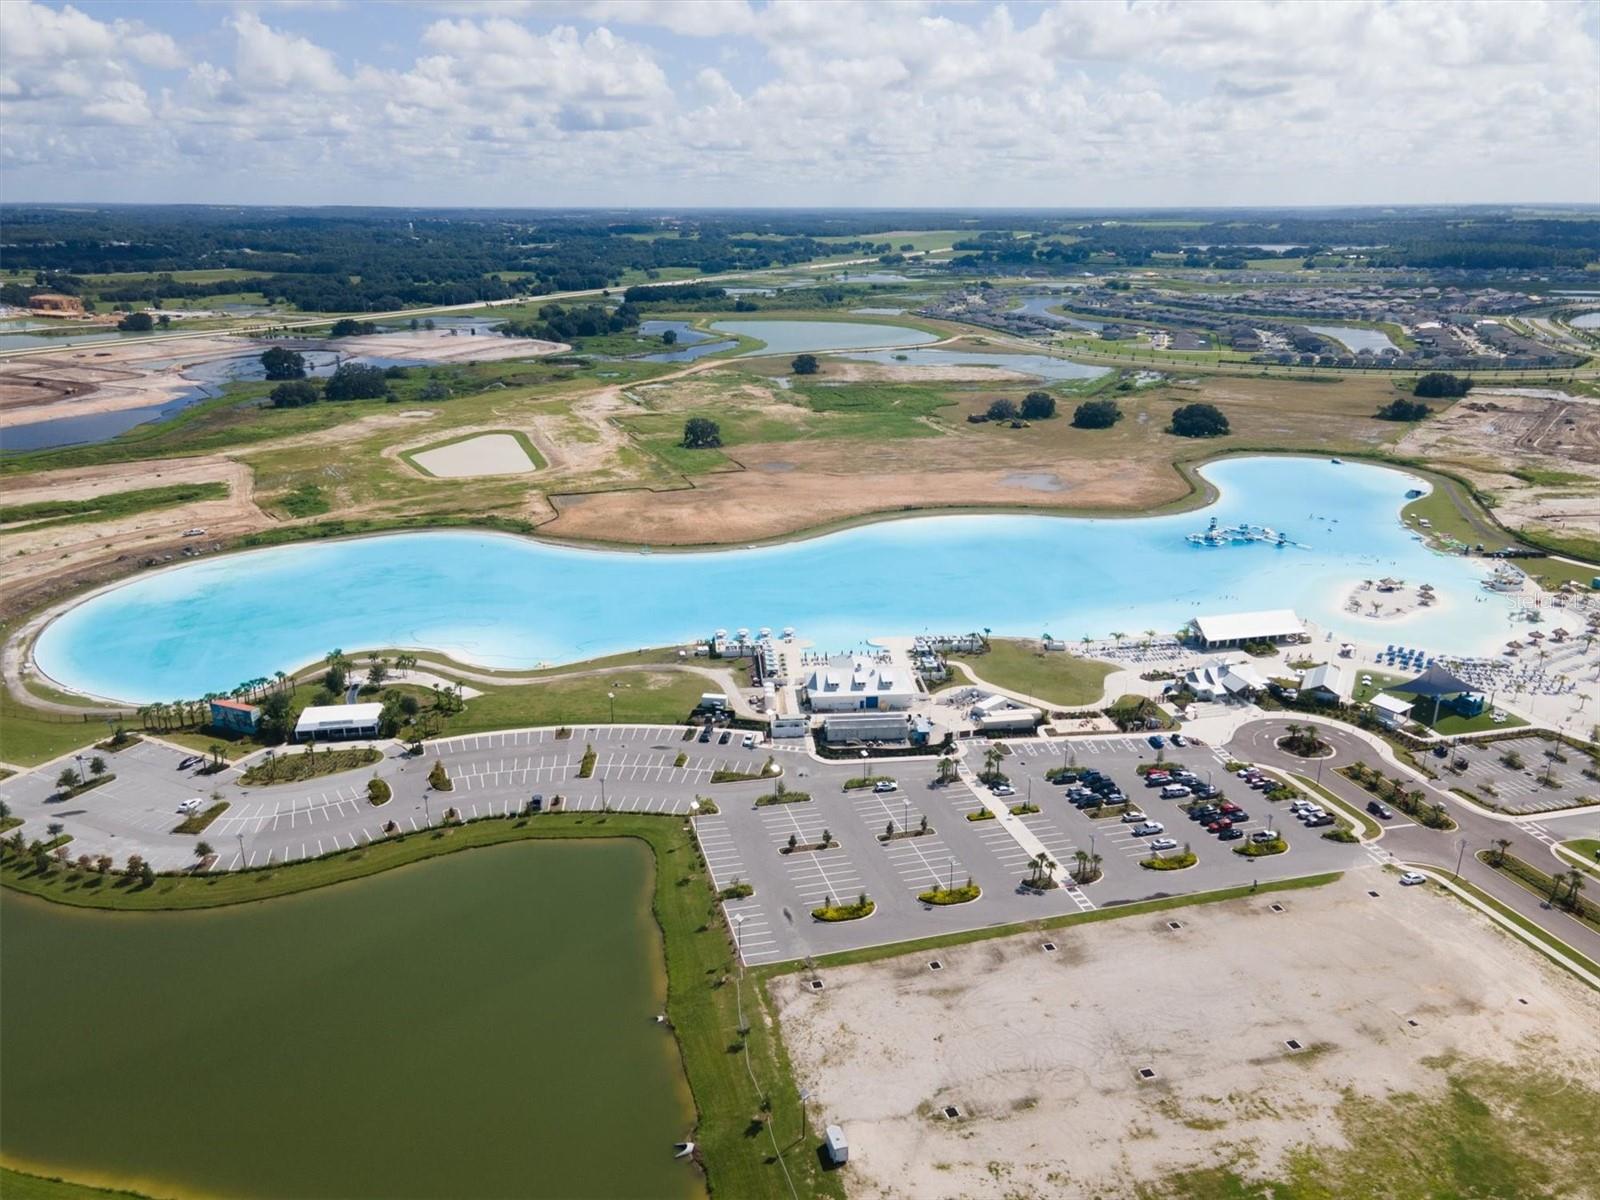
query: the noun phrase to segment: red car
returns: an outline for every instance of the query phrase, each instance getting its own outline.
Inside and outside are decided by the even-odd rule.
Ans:
[[[1207,826],[1208,831],[1214,833],[1218,833],[1232,828],[1233,822],[1227,818],[1222,818],[1213,822]]]

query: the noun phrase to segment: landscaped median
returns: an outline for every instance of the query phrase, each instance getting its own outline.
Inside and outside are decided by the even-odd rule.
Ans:
[[[1280,835],[1268,841],[1257,841],[1252,838],[1232,848],[1234,853],[1247,858],[1267,857],[1286,853],[1289,848],[1287,841]]]
[[[192,813],[172,830],[175,835],[197,835],[206,829],[230,807],[229,802],[217,800],[203,811]]]
[[[827,903],[811,911],[811,916],[817,921],[831,923],[859,920],[870,916],[875,910],[875,903],[863,892],[853,904]]]
[[[1148,857],[1140,860],[1141,868],[1158,871],[1173,871],[1186,869],[1195,865],[1198,860],[1197,856],[1187,844],[1179,853],[1163,853],[1152,851]]]
[[[381,751],[368,747],[317,751],[314,744],[302,753],[280,754],[270,751],[246,770],[239,781],[243,786],[254,787],[303,782],[307,780],[375,764],[382,761]]]

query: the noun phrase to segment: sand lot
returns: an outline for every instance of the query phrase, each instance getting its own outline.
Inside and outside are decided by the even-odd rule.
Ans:
[[[446,478],[457,478],[527,473],[536,468],[518,439],[507,433],[486,433],[432,449],[413,453],[410,458],[431,475]]]
[[[797,973],[770,984],[799,1082],[813,1090],[813,1124],[840,1122],[852,1145],[845,1186],[852,1197],[1120,1197],[1157,1194],[1175,1172],[1234,1164],[1247,1176],[1272,1176],[1304,1147],[1332,1154],[1344,1172],[1352,1104],[1452,1095],[1451,1065],[1493,1060],[1536,1064],[1591,1090],[1600,1082],[1600,998],[1445,895],[1398,886],[1393,875],[1367,869],[1332,885],[963,946],[820,973],[825,990],[812,992]],[[1595,1195],[1593,1175],[1560,1189],[1531,1181],[1525,1195]],[[1590,1128],[1589,1144],[1565,1147],[1569,1163],[1595,1164],[1600,1134]],[[1346,1182],[1333,1195],[1378,1195]]]
[[[571,350],[568,344],[528,338],[509,338],[494,334],[475,335],[444,330],[410,330],[344,338],[327,343],[329,348],[336,348],[349,355],[415,359],[433,363],[480,362],[539,357]]]

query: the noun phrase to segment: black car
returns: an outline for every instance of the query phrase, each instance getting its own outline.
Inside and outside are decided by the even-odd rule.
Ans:
[[[1190,820],[1208,822],[1215,819],[1222,815],[1219,809],[1207,806],[1190,809],[1188,813]]]
[[[731,730],[724,730],[718,740],[718,744],[727,744],[731,738]]]
[[[1393,815],[1391,810],[1380,802],[1376,800],[1372,800],[1366,806],[1368,812],[1384,820],[1392,819]]]
[[[1218,840],[1222,841],[1238,839],[1244,837],[1244,832],[1235,826],[1219,831],[1218,835]]]
[[[713,732],[712,727],[708,726],[703,729],[698,740],[701,743],[706,743],[710,741]]]
[[[531,796],[527,809],[531,812],[542,812],[544,807],[544,799],[541,793],[536,793]]]

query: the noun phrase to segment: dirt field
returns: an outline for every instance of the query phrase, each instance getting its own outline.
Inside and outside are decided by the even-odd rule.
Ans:
[[[1562,533],[1600,537],[1600,401],[1533,388],[1475,390],[1470,397],[1414,428],[1399,445],[1400,452],[1455,465],[1478,485],[1498,496],[1497,519],[1511,529],[1545,526]],[[1521,469],[1561,482],[1528,482],[1509,473]]]
[[[432,363],[483,362],[544,356],[572,349],[568,344],[525,338],[507,338],[494,334],[457,334],[447,330],[412,330],[346,338],[329,343],[329,348],[336,348],[349,355],[420,359]]]
[[[1027,935],[822,972],[824,991],[810,991],[798,973],[771,984],[798,1080],[813,1090],[815,1122],[841,1122],[852,1146],[846,1185],[851,1197],[1164,1197],[1178,1172],[1237,1169],[1246,1178],[1321,1179],[1328,1190],[1293,1195],[1372,1196],[1355,1174],[1371,1153],[1365,1106],[1447,1104],[1464,1079],[1504,1078],[1484,1061],[1552,1071],[1576,1115],[1600,1101],[1600,998],[1445,895],[1398,887],[1392,874],[1363,870],[1331,886],[1054,931],[1057,953],[1043,952],[1044,935]],[[1588,1136],[1563,1147],[1577,1187],[1531,1187],[1521,1195],[1593,1195],[1600,1137],[1591,1125]],[[1397,1196],[1467,1194],[1419,1188],[1404,1148],[1380,1150]]]

